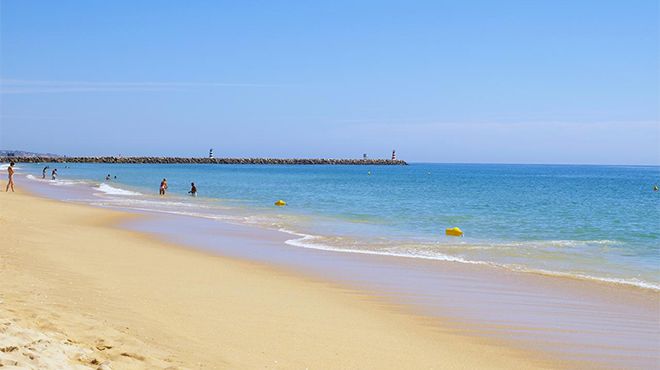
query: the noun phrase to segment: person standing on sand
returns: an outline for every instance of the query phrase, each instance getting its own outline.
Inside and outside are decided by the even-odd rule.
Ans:
[[[160,188],[159,193],[161,196],[165,195],[166,190],[168,187],[167,182],[168,181],[164,178],[160,184]]]
[[[6,191],[7,193],[11,187],[11,191],[14,192],[14,173],[15,171],[13,167],[15,164],[14,162],[10,162],[10,164],[8,168],[8,183],[6,187]]]

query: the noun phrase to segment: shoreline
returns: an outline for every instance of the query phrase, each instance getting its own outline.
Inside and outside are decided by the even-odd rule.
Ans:
[[[148,235],[117,229],[114,225],[138,216],[110,210],[43,199],[28,194],[2,194],[0,225],[7,241],[0,250],[4,267],[2,309],[9,313],[9,325],[52,334],[57,339],[92,352],[68,360],[75,364],[90,366],[108,361],[120,368],[163,368],[167,366],[215,368],[256,367],[305,367],[331,363],[339,367],[395,368],[400,366],[432,368],[438,366],[482,367],[549,366],[527,353],[473,338],[449,333],[429,323],[428,319],[406,313],[358,291],[306,278],[272,267],[207,254],[155,240]],[[35,361],[48,361],[37,353]]]
[[[242,215],[222,214],[228,218],[216,219],[220,222],[224,222],[252,227],[262,230],[276,230],[290,236],[285,243],[296,247],[315,250],[330,251],[360,255],[387,256],[399,258],[407,258],[458,263],[468,265],[477,265],[516,273],[520,272],[530,274],[555,278],[562,278],[584,282],[590,282],[645,290],[656,293],[660,293],[660,284],[653,280],[644,280],[639,278],[610,276],[598,272],[568,271],[545,269],[538,266],[501,262],[485,259],[473,259],[441,253],[436,255],[410,254],[403,252],[344,247],[330,244],[317,243],[316,240],[324,238],[322,234],[309,234],[305,231],[298,231],[280,227],[274,228],[268,225],[244,222],[240,220],[251,209],[241,209]],[[127,187],[119,183],[100,182],[97,191],[110,196],[129,196],[128,200],[132,196],[148,196],[149,192],[142,188],[132,187]],[[177,202],[200,201],[216,201],[221,199],[200,196],[193,198],[179,194],[168,194],[167,199]],[[19,174],[19,176],[26,176],[28,181],[26,185],[31,188],[41,187],[47,183],[51,184],[49,180],[43,181],[32,174]],[[119,205],[100,205],[104,207],[122,210],[130,212],[136,210],[151,211],[145,209]],[[166,210],[154,210],[154,212],[158,212],[187,215],[206,218],[211,215],[200,213],[196,215],[189,213]],[[70,183],[65,180],[61,180],[63,185],[72,185],[79,181],[88,185],[95,181],[88,179],[75,179]],[[149,201],[157,202],[162,199],[154,197],[148,197]],[[52,197],[51,193],[45,192],[46,197]],[[551,242],[564,242],[564,240],[551,240]],[[238,221],[230,218],[239,217]],[[89,204],[89,200],[81,203]]]
[[[416,255],[368,250],[346,249],[334,247],[327,247],[322,245],[307,244],[300,242],[311,236],[292,231],[279,229],[278,231],[295,237],[285,241],[285,243],[296,247],[316,250],[387,257],[424,260],[482,266],[486,268],[497,269],[513,273],[523,273],[549,277],[554,278],[566,279],[579,281],[638,289],[655,293],[660,293],[660,285],[639,281],[633,281],[617,278],[609,278],[589,275],[538,269],[523,267],[512,268],[513,266],[484,261],[474,261],[450,256],[440,257]]]

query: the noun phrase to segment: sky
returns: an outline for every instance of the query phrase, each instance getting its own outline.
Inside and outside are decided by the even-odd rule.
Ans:
[[[660,6],[658,0],[612,1],[525,0],[345,1],[44,1],[0,0],[0,148],[75,155],[157,155],[205,156],[212,147],[217,157],[311,157],[356,158],[365,153],[374,158],[388,157],[394,148],[401,159],[415,162],[660,164]]]

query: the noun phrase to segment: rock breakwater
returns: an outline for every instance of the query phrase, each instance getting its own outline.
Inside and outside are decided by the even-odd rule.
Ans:
[[[317,159],[277,158],[206,158],[172,157],[115,157],[111,156],[97,157],[41,157],[37,156],[25,157],[17,157],[5,156],[0,158],[0,163],[7,163],[11,161],[18,163],[113,163],[136,164],[252,164],[275,165],[408,165],[405,161],[401,160],[379,159],[327,159],[321,158]]]

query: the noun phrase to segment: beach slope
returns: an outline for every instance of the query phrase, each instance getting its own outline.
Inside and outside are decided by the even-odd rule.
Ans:
[[[109,210],[45,199],[22,193],[0,193],[0,364],[25,368],[100,368],[104,369],[205,368],[379,368],[520,368],[558,366],[532,358],[529,354],[481,340],[442,330],[443,326],[373,299],[369,295],[267,266],[215,256],[160,241],[150,236],[124,230],[113,226],[137,216]]]

